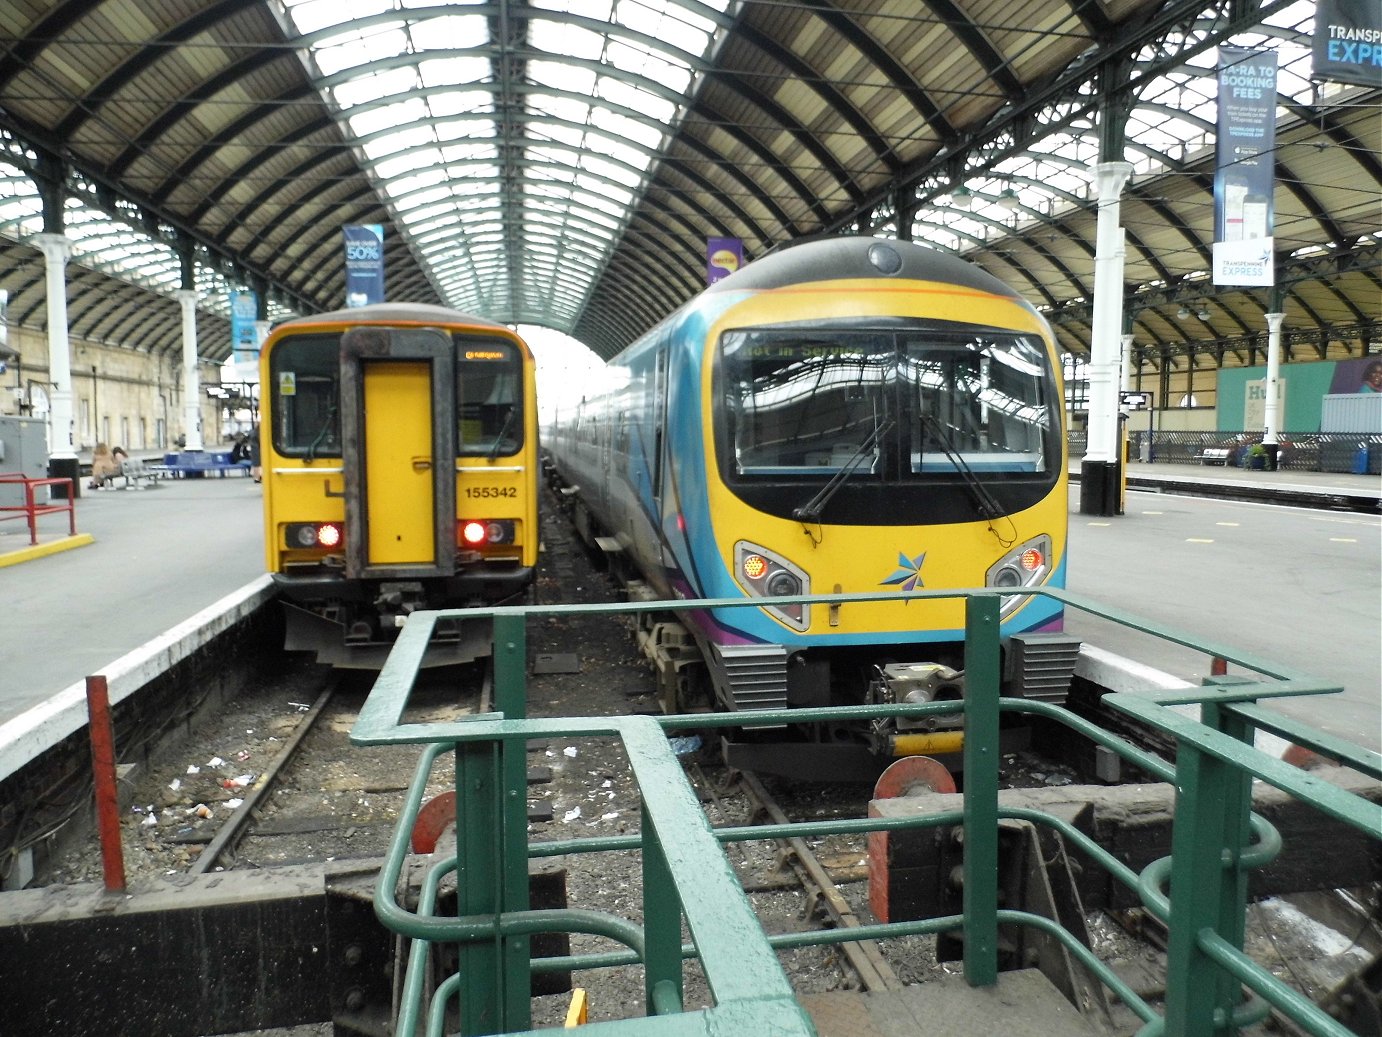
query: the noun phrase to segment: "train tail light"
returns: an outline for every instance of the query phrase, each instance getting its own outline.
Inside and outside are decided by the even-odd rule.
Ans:
[[[740,541],[735,544],[735,576],[737,581],[751,597],[789,598],[808,595],[810,591],[810,580],[806,572],[786,559],[750,542]],[[809,606],[803,603],[782,603],[763,606],[764,610],[793,628],[804,632],[809,626]]]
[[[1046,535],[1041,535],[1015,547],[990,567],[986,574],[985,586],[1002,589],[1034,586],[1044,581],[1051,571],[1051,538]],[[999,614],[1006,614],[1014,610],[1025,600],[1024,596],[1015,595],[1003,597]]]
[[[516,523],[511,520],[477,519],[463,519],[457,523],[457,545],[474,549],[490,546],[513,544],[516,539]]]
[[[335,550],[343,544],[343,526],[336,522],[308,522],[306,523],[290,523],[285,526],[285,536],[286,546],[290,548]]]

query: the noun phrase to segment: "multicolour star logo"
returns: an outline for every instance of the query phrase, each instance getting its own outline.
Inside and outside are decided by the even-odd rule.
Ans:
[[[921,569],[925,561],[926,553],[924,552],[912,559],[899,551],[898,563],[900,567],[892,574],[881,582],[885,585],[900,584],[900,590],[909,591],[924,586],[921,576]]]

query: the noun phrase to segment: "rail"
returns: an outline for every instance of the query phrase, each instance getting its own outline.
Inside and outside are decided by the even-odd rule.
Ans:
[[[25,501],[24,505],[12,505],[0,506],[0,521],[11,519],[27,519],[31,546],[38,545],[37,517],[65,512],[69,513],[69,535],[76,536],[75,509],[75,492],[70,478],[44,478],[34,479],[26,477],[21,473],[2,473],[0,477],[0,485],[21,485],[24,489]],[[68,495],[66,504],[37,504],[34,491],[43,486],[55,486],[68,484]]]
[[[1206,1037],[1261,1019],[1274,1007],[1313,1036],[1344,1037],[1351,1031],[1243,954],[1248,873],[1274,859],[1282,844],[1274,827],[1249,811],[1254,778],[1380,840],[1382,807],[1252,748],[1253,731],[1266,730],[1382,779],[1382,757],[1261,707],[1258,700],[1342,690],[1220,645],[1161,628],[1060,590],[824,594],[776,599],[680,601],[678,609],[953,598],[966,600],[966,673],[963,810],[915,818],[862,818],[711,830],[662,729],[954,714],[958,703],[817,708],[653,718],[638,716],[527,719],[525,695],[526,622],[554,612],[621,613],[666,610],[667,602],[419,612],[409,618],[351,733],[355,745],[426,744],[379,883],[374,907],[384,924],[412,941],[396,1033],[412,1033],[426,1013],[427,1034],[442,1034],[454,1002],[462,1034],[525,1032],[530,1028],[529,983],[532,973],[642,964],[647,1018],[592,1024],[592,1033],[670,1035],[734,1032],[815,1033],[776,959],[777,949],[962,930],[964,976],[972,987],[997,983],[999,924],[1035,926],[1057,939],[1144,1023],[1138,1037]],[[764,934],[720,846],[723,842],[963,826],[963,914],[821,932]],[[1000,697],[999,600],[1011,595],[1042,596],[1242,666],[1259,678],[1212,677],[1201,687],[1166,692],[1107,694],[1103,702],[1176,740],[1173,764],[1052,703]],[[1070,824],[1040,810],[999,808],[999,716],[1004,711],[1039,714],[1064,725],[1177,789],[1171,854],[1137,873]],[[1164,1012],[1159,1012],[1056,921],[998,907],[998,821],[1010,818],[1051,826],[1135,893],[1169,931]],[[619,738],[643,799],[640,833],[628,836],[529,843],[526,835],[525,742],[581,736]],[[494,618],[495,712],[446,722],[406,723],[403,711],[436,621],[461,616]],[[529,858],[623,850],[642,852],[643,923],[587,909],[529,910]],[[412,829],[434,763],[446,751],[456,754],[457,853],[430,865],[416,912],[396,899]],[[608,937],[626,950],[533,960],[528,937],[541,932],[580,932]],[[681,969],[686,957],[699,958],[715,1004],[707,1009],[683,1011]],[[459,945],[459,968],[423,1003],[429,945]],[[439,883],[454,872],[457,882],[456,916],[436,915]],[[1198,721],[1174,708],[1199,705]],[[681,944],[683,921],[692,940]]]

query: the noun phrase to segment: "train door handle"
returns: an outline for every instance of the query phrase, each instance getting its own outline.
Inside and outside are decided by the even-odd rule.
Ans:
[[[424,457],[414,457],[411,462],[413,469],[417,471],[429,471],[432,467],[432,459]]]

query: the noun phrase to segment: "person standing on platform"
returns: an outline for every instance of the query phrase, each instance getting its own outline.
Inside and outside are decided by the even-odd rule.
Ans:
[[[254,483],[261,483],[262,473],[260,457],[260,432],[257,425],[251,428],[249,436],[249,445],[250,473]]]

